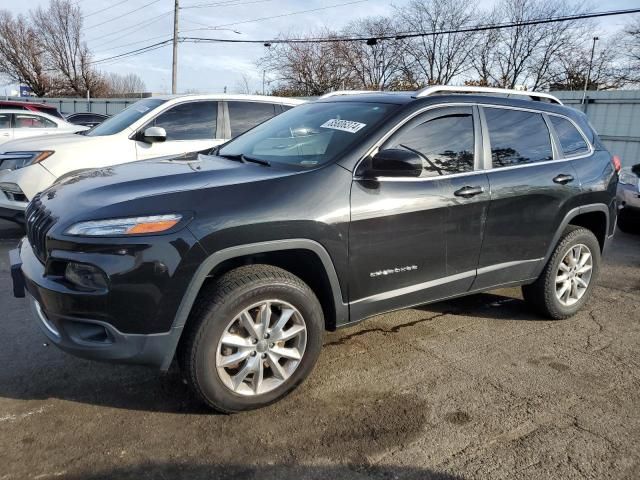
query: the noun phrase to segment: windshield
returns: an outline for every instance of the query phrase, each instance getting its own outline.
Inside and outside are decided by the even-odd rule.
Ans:
[[[131,105],[124,110],[113,116],[107,119],[86,133],[87,136],[101,136],[112,135],[120,132],[149,112],[165,102],[166,100],[147,98],[139,101]]]
[[[398,106],[389,104],[357,102],[340,102],[326,103],[322,102],[305,104],[292,109],[260,125],[231,141],[219,150],[218,155],[236,157],[243,155],[273,163],[306,168],[311,168],[332,161],[353,145],[390,114]]]

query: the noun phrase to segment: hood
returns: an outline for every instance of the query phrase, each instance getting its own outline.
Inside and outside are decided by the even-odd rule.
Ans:
[[[213,156],[192,154],[154,159],[83,171],[62,177],[49,188],[40,194],[41,201],[58,217],[72,218],[77,215],[126,202],[131,200],[213,187],[242,184],[291,175],[298,172],[276,167],[268,167],[251,163],[244,163]]]
[[[85,143],[95,142],[110,137],[90,137],[83,135],[72,133],[57,134],[28,137],[9,141],[0,145],[0,152],[54,150],[60,147],[68,145],[74,146]]]

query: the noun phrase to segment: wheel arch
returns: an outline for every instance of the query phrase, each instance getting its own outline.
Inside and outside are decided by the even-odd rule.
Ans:
[[[316,241],[305,239],[290,239],[256,243],[232,247],[218,251],[206,258],[200,265],[192,278],[175,316],[170,332],[172,341],[161,366],[161,370],[168,370],[175,354],[176,349],[192,308],[202,288],[209,279],[216,277],[238,266],[254,263],[268,264],[286,269],[306,282],[318,297],[325,315],[325,327],[329,330],[336,329],[336,324],[348,323],[348,306],[343,301],[342,291],[336,271],[330,256],[324,247]]]
[[[608,234],[610,223],[610,212],[607,205],[598,203],[585,205],[571,209],[565,216],[557,228],[552,240],[549,245],[543,261],[540,264],[535,273],[535,277],[538,277],[551,257],[559,241],[566,229],[569,225],[574,225],[586,228],[593,232],[597,238],[602,252],[609,238]]]

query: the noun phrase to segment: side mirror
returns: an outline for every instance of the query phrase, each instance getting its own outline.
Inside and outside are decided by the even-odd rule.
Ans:
[[[153,143],[160,143],[166,141],[167,134],[164,128],[160,127],[150,127],[145,129],[142,136],[141,141],[152,144]]]
[[[363,176],[370,179],[378,177],[419,177],[423,170],[423,160],[417,153],[402,149],[388,149],[379,151],[370,159],[368,168],[363,172]]]

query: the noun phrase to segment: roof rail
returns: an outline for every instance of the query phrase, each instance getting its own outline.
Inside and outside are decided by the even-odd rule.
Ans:
[[[461,86],[430,86],[416,91],[414,95],[415,98],[420,98],[439,93],[444,93],[448,92],[455,93],[474,93],[483,94],[487,93],[511,96],[511,95],[528,97],[533,100],[540,100],[545,99],[552,103],[563,105],[563,103],[556,97],[550,94],[537,92],[489,87]]]
[[[319,99],[329,98],[330,97],[342,95],[353,95],[371,93],[376,93],[376,91],[358,90],[336,90],[338,91],[333,91],[325,94],[319,97]]]

